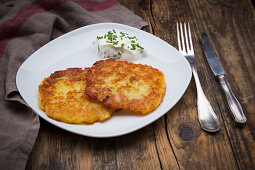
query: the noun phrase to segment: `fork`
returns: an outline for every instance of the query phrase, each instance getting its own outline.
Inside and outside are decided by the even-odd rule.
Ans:
[[[193,74],[196,85],[197,91],[197,99],[198,115],[198,119],[200,123],[201,128],[209,132],[215,132],[219,130],[220,129],[220,125],[217,117],[204,93],[200,83],[196,68],[194,64],[195,58],[190,28],[190,24],[188,22],[188,30],[185,22],[183,27],[182,28],[182,23],[178,24],[177,22],[177,31],[178,47],[181,54],[183,54],[190,64]],[[183,28],[184,26],[184,30],[183,32]]]

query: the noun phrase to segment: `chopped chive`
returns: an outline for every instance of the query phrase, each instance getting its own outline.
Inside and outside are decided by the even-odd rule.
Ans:
[[[127,36],[127,38],[132,39],[136,39],[135,35],[134,37]]]
[[[113,45],[117,45],[118,43],[118,41],[114,42],[113,43],[112,41]]]
[[[107,40],[103,40],[107,43],[109,43],[115,46],[118,45],[119,41],[116,40],[120,39],[122,40],[126,38],[129,39],[130,39],[130,41],[131,45],[126,47],[131,50],[136,50],[137,48],[144,49],[143,47],[138,44],[140,43],[137,43],[138,39],[136,36],[129,36],[129,34],[127,33],[121,32],[117,33],[115,29],[111,29],[113,30],[107,32],[107,33],[102,36],[97,36],[98,41],[99,40],[103,38]],[[121,47],[123,47],[126,45],[123,43],[121,43]],[[100,49],[98,45],[98,51],[100,52],[101,49]],[[118,52],[119,55],[122,55],[120,54],[122,53]]]
[[[136,45],[135,44],[131,44],[132,47],[131,50],[135,50],[136,49]]]
[[[135,44],[138,48],[143,49],[145,49],[143,47],[139,45],[139,43]]]
[[[97,38],[98,40],[103,38],[103,36],[99,36],[101,37],[97,36]]]
[[[118,55],[121,55],[123,53],[119,52],[118,51]]]

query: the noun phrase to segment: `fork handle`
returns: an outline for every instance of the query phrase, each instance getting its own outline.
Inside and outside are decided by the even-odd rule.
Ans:
[[[247,120],[243,112],[242,108],[240,104],[234,95],[227,80],[224,75],[220,75],[219,77],[218,75],[219,80],[224,91],[227,99],[230,110],[231,110],[235,120],[236,125],[237,124],[244,124],[246,121]]]
[[[220,125],[217,117],[203,91],[199,79],[196,68],[195,67],[192,63],[191,66],[197,89],[197,100],[198,114],[198,118],[201,126],[205,131],[214,132],[218,131],[220,129]]]

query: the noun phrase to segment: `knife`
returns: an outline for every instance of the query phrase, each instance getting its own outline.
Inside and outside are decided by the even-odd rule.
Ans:
[[[206,33],[202,33],[202,38],[201,36],[202,42],[202,44],[204,49],[205,55],[212,71],[213,71],[214,75],[217,76],[224,91],[228,102],[229,107],[234,117],[236,123],[239,124],[244,124],[246,121],[247,120],[243,112],[242,108],[240,104],[234,95],[226,78],[225,79],[225,74],[219,59],[214,51],[214,50]]]

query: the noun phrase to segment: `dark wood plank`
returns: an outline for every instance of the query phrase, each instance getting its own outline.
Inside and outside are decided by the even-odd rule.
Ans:
[[[138,131],[121,137],[101,139],[85,137],[73,134],[60,129],[42,120],[41,121],[41,125],[40,132],[33,150],[29,158],[26,169],[98,169],[138,169],[147,168],[160,169],[160,165],[155,145],[154,136],[152,126],[149,126]]]
[[[234,169],[238,168],[245,169],[254,168],[254,118],[252,117],[254,112],[254,75],[254,53],[252,50],[254,46],[254,10],[247,1],[235,1],[230,3],[223,1],[153,1],[152,7],[155,35],[156,35],[172,44],[176,44],[175,26],[176,22],[190,22],[193,26],[193,41],[195,45],[195,50],[197,58],[197,63],[196,63],[202,84],[207,95],[213,106],[221,119],[220,121],[222,128],[218,134],[212,135],[206,133],[196,128],[198,127],[195,104],[197,104],[191,97],[196,95],[193,81],[190,86],[182,99],[168,115],[167,123],[170,139],[176,156],[179,161],[179,166],[185,168],[191,167],[196,168],[208,168],[215,167],[227,169]],[[233,123],[233,120],[227,107],[226,101],[217,81],[213,76],[204,57],[201,46],[200,37],[203,30],[209,33],[215,45],[216,51],[220,51],[219,56],[224,57],[222,62],[228,76],[229,80],[234,92],[239,98],[248,96],[248,100],[241,100],[245,112],[249,120],[247,124],[244,128],[236,128]],[[193,139],[186,142],[182,134],[186,131],[187,138],[191,138],[189,133],[193,133]],[[179,110],[181,115],[175,115]]]
[[[179,169],[179,166],[176,158],[174,153],[172,149],[171,143],[169,141],[168,136],[166,130],[165,121],[165,117],[164,117],[154,123],[153,126],[154,133],[155,137],[155,143],[161,166],[161,168],[166,169]],[[152,6],[152,2],[148,0],[135,1],[135,0],[132,1],[128,0],[121,0],[121,4],[127,7],[136,14],[140,16],[149,24],[147,28],[143,29],[145,30],[153,34],[154,34],[155,24],[153,19]]]
[[[9,0],[0,0],[0,3],[4,4],[5,3],[11,1]]]
[[[254,116],[255,110],[254,81],[255,83],[254,70],[255,72],[254,51],[255,30],[254,23],[254,9],[249,1],[242,0],[244,1],[231,1],[231,3],[226,1],[217,1],[217,3],[213,3],[209,1],[192,2],[190,5],[194,5],[198,9],[202,8],[205,10],[200,10],[201,13],[192,13],[192,20],[196,22],[197,30],[202,30],[196,33],[201,35],[201,31],[205,31],[209,33],[211,39],[216,52],[220,59],[224,68],[233,91],[240,102],[248,119],[247,124],[244,128],[238,128],[234,126],[233,119],[229,110],[224,96],[220,88],[219,84],[216,79],[211,79],[212,85],[217,101],[230,141],[239,169],[254,169],[255,165],[254,163],[255,157],[254,148],[255,142],[254,129],[255,121]],[[203,53],[202,49],[197,48],[200,52],[201,56]],[[206,14],[208,19],[202,20]],[[210,70],[208,75],[213,76]],[[222,18],[217,20],[212,18]]]
[[[224,128],[218,133],[214,135],[201,131],[197,118],[196,100],[196,90],[194,81],[192,80],[191,84],[183,97],[173,109],[167,114],[166,118],[169,140],[172,147],[180,169],[193,168],[199,169],[203,168],[207,169],[212,167],[232,169],[237,169],[233,153],[229,142],[227,133]],[[176,22],[192,22],[189,11],[188,5],[186,1],[152,1],[152,7],[153,19],[155,24],[154,29],[155,35],[165,40],[171,44],[176,44]],[[200,75],[206,70],[205,66],[197,64]],[[207,95],[213,94],[213,89],[206,88],[205,91]],[[194,36],[195,50],[200,45]],[[200,77],[202,82],[208,79],[202,75]],[[202,62],[198,59],[197,59],[198,63]],[[219,159],[219,154],[222,157]],[[204,85],[208,84],[206,81]],[[221,120],[221,126],[223,123]],[[221,153],[220,151],[225,151]]]
[[[174,46],[177,46],[176,31],[176,22],[190,22],[192,26],[194,48],[197,58],[196,64],[203,88],[214,109],[220,120],[221,129],[218,133],[212,134],[202,131],[197,120],[196,97],[196,87],[193,79],[181,100],[163,117],[152,124],[138,131],[120,137],[104,139],[98,139],[80,136],[62,130],[42,120],[39,134],[36,143],[28,161],[26,169],[255,169],[254,127],[255,123],[255,79],[254,75],[255,69],[255,62],[254,49],[255,45],[254,8],[249,0],[234,1],[214,0],[183,0],[179,1],[171,0],[120,0],[121,4],[125,6],[148,22],[149,26],[145,30],[161,38]],[[231,85],[232,89],[241,103],[248,119],[247,125],[242,128],[235,127],[224,96],[219,84],[213,75],[204,56],[200,40],[200,35],[204,31],[209,34],[216,52],[219,56]]]

